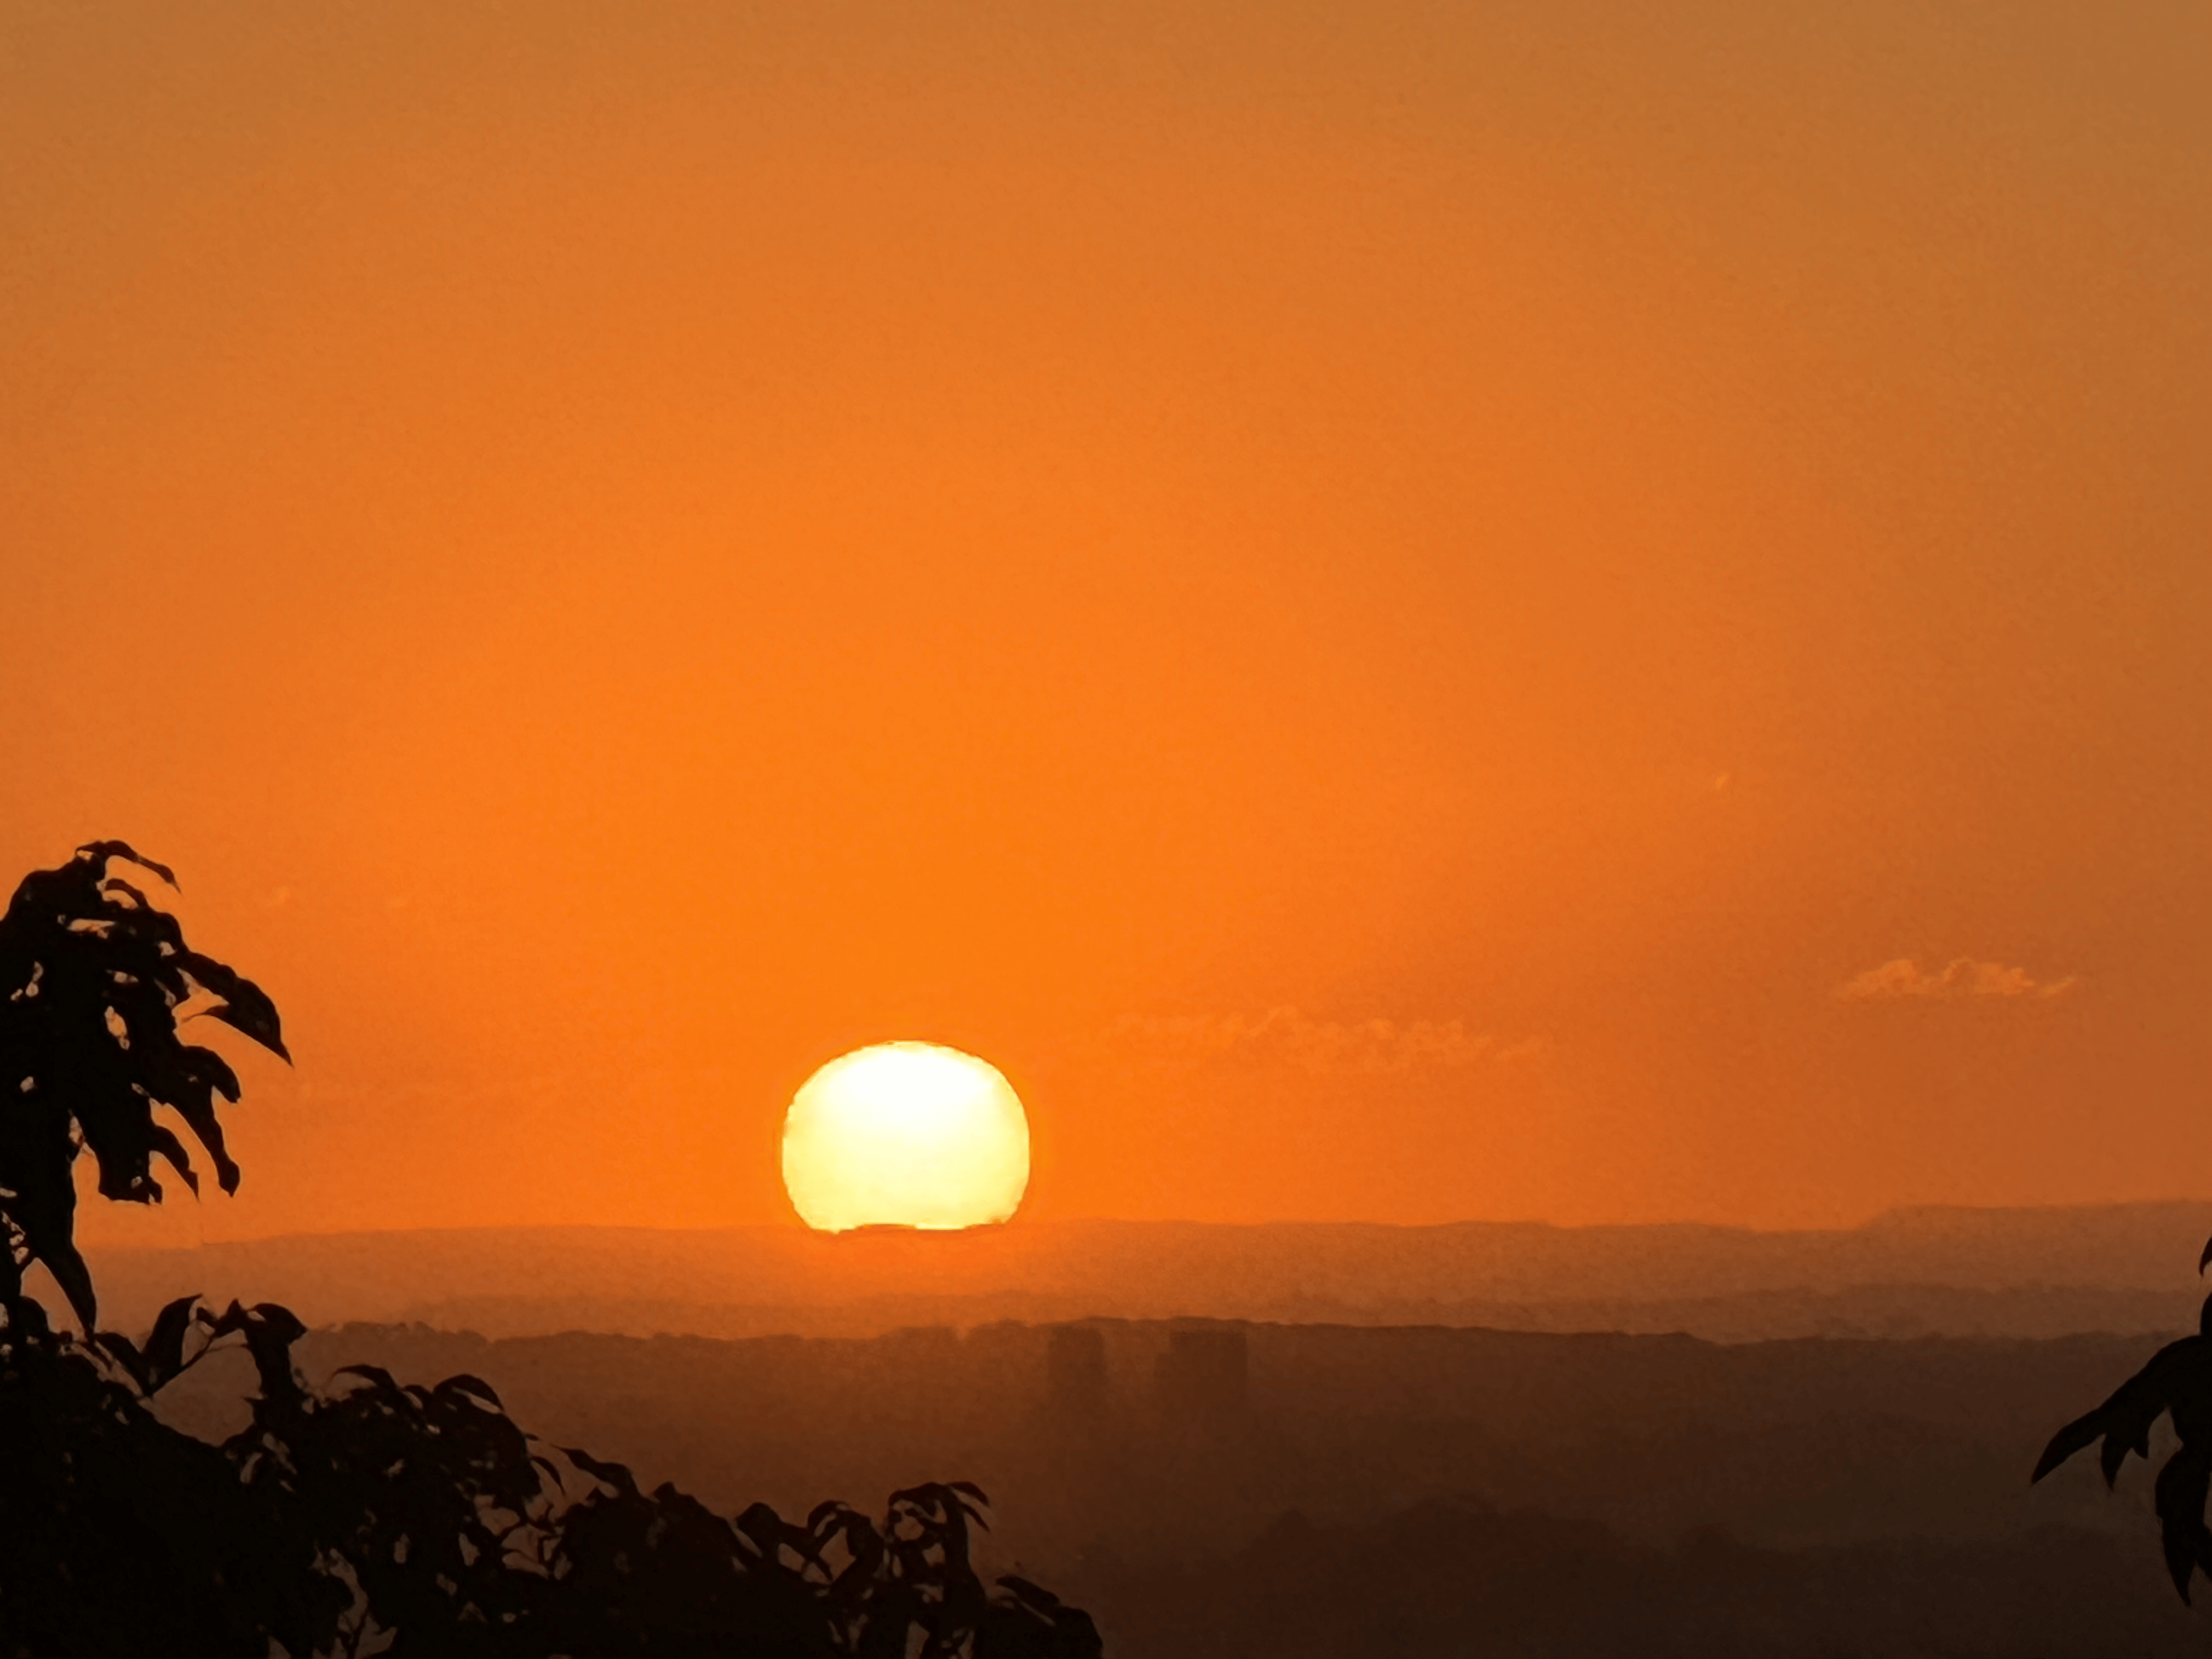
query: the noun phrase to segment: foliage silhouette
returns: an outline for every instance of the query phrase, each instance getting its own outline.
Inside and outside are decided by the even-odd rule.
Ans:
[[[740,1653],[770,1659],[1097,1659],[1102,1645],[1091,1618],[1019,1577],[986,1589],[969,1558],[985,1494],[963,1482],[896,1492],[881,1522],[834,1502],[793,1524],[762,1504],[728,1521],[667,1484],[646,1494],[628,1468],[572,1449],[550,1457],[509,1418],[489,1385],[465,1374],[423,1387],[368,1365],[343,1368],[326,1390],[309,1387],[291,1360],[303,1323],[274,1304],[212,1311],[191,1295],[164,1307],[143,1343],[98,1329],[91,1277],[74,1244],[74,1159],[89,1149],[106,1197],[157,1202],[156,1153],[198,1190],[186,1149],[152,1115],[157,1103],[177,1110],[232,1191],[240,1173],[224,1149],[214,1097],[236,1102],[238,1079],[216,1054],[178,1040],[178,1012],[208,1013],[284,1055],[276,1007],[249,980],[185,948],[176,922],[106,866],[125,859],[174,884],[172,873],[118,842],[99,842],[23,881],[0,927],[0,1213],[9,1247],[0,1283],[0,1651],[17,1659],[169,1654],[219,1659],[387,1652],[399,1659],[641,1659]],[[244,1347],[259,1379],[248,1425],[217,1446],[169,1427],[153,1409],[158,1393],[213,1350]],[[57,1333],[21,1281],[33,1259],[53,1272],[86,1334]]]
[[[2157,1473],[2154,1497],[2167,1571],[2182,1601],[2190,1601],[2192,1575],[2200,1569],[2212,1578],[2212,1529],[2205,1522],[2208,1491],[2212,1489],[2212,1297],[2200,1312],[2199,1334],[2167,1344],[2099,1407],[2061,1428],[2048,1443],[2030,1477],[2033,1485],[2092,1443],[2100,1443],[2100,1467],[2109,1490],[2131,1453],[2148,1462],[2152,1430],[2160,1415],[2169,1418],[2180,1444]],[[2199,1261],[2199,1273],[2212,1258],[2212,1242]]]
[[[216,1051],[179,1041],[178,1009],[200,994],[211,1000],[196,1011],[226,1023],[287,1060],[276,1007],[259,988],[219,962],[186,949],[179,924],[109,866],[127,860],[174,885],[173,872],[118,841],[82,846],[70,863],[24,878],[0,924],[0,1087],[9,1091],[0,1121],[0,1219],[8,1230],[9,1259],[0,1294],[20,1295],[21,1267],[33,1258],[46,1262],[87,1332],[96,1326],[96,1301],[89,1275],[74,1243],[74,1162],[82,1150],[94,1154],[101,1196],[148,1204],[163,1195],[151,1167],[157,1152],[197,1194],[199,1181],[181,1140],[152,1115],[156,1103],[173,1108],[206,1152],[225,1193],[235,1191],[240,1173],[227,1152],[214,1099],[238,1100],[238,1078]]]

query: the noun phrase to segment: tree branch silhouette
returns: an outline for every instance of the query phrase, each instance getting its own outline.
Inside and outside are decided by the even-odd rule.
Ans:
[[[2212,1578],[2212,1529],[2205,1522],[2208,1489],[2212,1489],[2212,1297],[2201,1310],[2199,1333],[2168,1344],[2097,1407],[2059,1429],[2047,1445],[2030,1477],[2033,1485],[2091,1444],[2098,1444],[2100,1471],[2110,1490],[2130,1454],[2149,1462],[2151,1433],[2160,1417],[2168,1418],[2181,1444],[2160,1468],[2154,1483],[2154,1501],[2167,1571],[2181,1600],[2189,1602],[2193,1574],[2201,1570]],[[2198,1269],[2212,1260],[2212,1242],[2208,1243]]]
[[[177,921],[109,866],[126,860],[175,885],[170,870],[110,840],[22,881],[0,924],[0,1650],[17,1659],[139,1659],[154,1652],[223,1659],[388,1653],[400,1659],[676,1659],[723,1653],[787,1659],[1098,1659],[1103,1645],[1090,1616],[1017,1577],[987,1589],[970,1561],[970,1528],[983,1524],[984,1493],[963,1481],[896,1492],[881,1522],[832,1501],[794,1524],[761,1504],[729,1520],[665,1483],[647,1494],[623,1465],[543,1446],[511,1419],[490,1385],[469,1375],[416,1385],[367,1364],[343,1368],[325,1389],[309,1386],[292,1360],[305,1324],[275,1304],[213,1311],[194,1294],[168,1304],[142,1341],[98,1329],[95,1289],[74,1240],[76,1159],[89,1152],[104,1198],[160,1202],[156,1156],[198,1193],[191,1152],[154,1110],[175,1109],[230,1193],[240,1173],[225,1148],[216,1103],[239,1100],[239,1079],[217,1054],[180,1040],[179,1015],[216,1018],[289,1060],[275,1005],[251,980],[186,947]],[[245,1349],[258,1377],[247,1426],[216,1446],[167,1426],[151,1407],[161,1389],[222,1347]],[[35,1260],[61,1285],[82,1334],[56,1332],[22,1280]]]

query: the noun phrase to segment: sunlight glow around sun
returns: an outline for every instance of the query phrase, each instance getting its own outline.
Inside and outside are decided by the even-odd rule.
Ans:
[[[813,1229],[835,1232],[878,1224],[949,1231],[1004,1221],[1013,1214],[1026,1188],[1030,1168],[1028,1126],[1022,1104],[1003,1075],[985,1061],[952,1048],[919,1042],[896,1042],[860,1049],[823,1066],[799,1089],[786,1116],[782,1150],[784,1182],[799,1216]]]

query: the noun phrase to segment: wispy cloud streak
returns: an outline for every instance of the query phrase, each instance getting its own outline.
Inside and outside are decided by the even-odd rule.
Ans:
[[[1910,958],[1899,958],[1859,974],[1837,988],[1834,995],[1844,1001],[1957,1000],[1972,999],[2048,1000],[2066,994],[2080,983],[2075,975],[2039,982],[2024,969],[1959,957],[1938,970],[1923,969]]]
[[[1486,1060],[1500,1063],[1534,1058],[1546,1048],[1541,1037],[1505,1042],[1493,1034],[1472,1032],[1462,1019],[1407,1021],[1381,1018],[1352,1021],[1316,1020],[1286,1005],[1256,1014],[1216,1014],[1125,1018],[1117,1024],[1116,1036],[1168,1057],[1191,1060],[1227,1059],[1288,1063],[1311,1072],[1402,1073],[1419,1068],[1458,1068]]]

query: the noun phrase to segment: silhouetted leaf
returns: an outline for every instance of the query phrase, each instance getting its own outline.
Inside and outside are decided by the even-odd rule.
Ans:
[[[276,1403],[301,1398],[304,1392],[290,1359],[290,1348],[305,1333],[305,1327],[289,1310],[275,1304],[259,1304],[248,1310],[234,1301],[210,1329],[211,1337],[235,1332],[243,1336],[260,1382],[263,1398]]]
[[[191,1191],[197,1196],[199,1191],[198,1177],[191,1167],[185,1149],[172,1131],[155,1122],[149,1127],[149,1138],[154,1150],[159,1152],[186,1183]]]
[[[99,883],[99,890],[105,897],[120,895],[131,902],[131,908],[150,912],[154,908],[149,898],[143,890],[122,878],[108,875]]]
[[[120,858],[154,873],[172,887],[180,891],[180,885],[171,868],[138,853],[127,842],[117,839],[87,843],[76,849],[76,858],[104,866],[110,860]]]
[[[473,1375],[463,1373],[448,1376],[437,1385],[437,1393],[463,1395],[482,1401],[496,1410],[501,1408],[501,1401],[490,1385]]]
[[[2036,1484],[2071,1457],[2103,1437],[2104,1410],[2101,1407],[2064,1425],[2052,1437],[2039,1458],[2031,1476],[2031,1484]],[[2112,1479],[2107,1475],[2107,1485]]]
[[[1057,1595],[1023,1577],[1010,1575],[1000,1577],[995,1583],[1009,1590],[1018,1604],[1049,1613],[1060,1607],[1062,1602]]]
[[[220,1187],[228,1194],[235,1193],[241,1178],[241,1170],[228,1152],[226,1139],[210,1099],[204,1093],[167,1102],[192,1130],[216,1166]]]
[[[2203,1443],[2185,1444],[2161,1468],[2154,1486],[2154,1508],[2160,1522],[2162,1547],[2168,1571],[2183,1601],[2190,1601],[2190,1583],[2193,1571],[2201,1566],[2212,1574],[2212,1531],[2204,1522],[2208,1486],[2212,1486],[2212,1447]]]
[[[81,1327],[87,1334],[97,1329],[97,1300],[88,1269],[71,1238],[46,1237],[37,1245],[35,1253],[45,1263],[64,1292]]]
[[[151,1391],[150,1368],[136,1344],[118,1332],[95,1333],[90,1340],[105,1355],[125,1370],[145,1393]]]
[[[752,1542],[761,1557],[770,1563],[776,1560],[785,1539],[785,1524],[777,1511],[764,1503],[755,1503],[738,1516],[735,1523],[738,1531]]]
[[[176,1044],[167,1047],[156,1059],[146,1062],[149,1086],[156,1099],[179,1109],[188,1100],[207,1101],[211,1095],[219,1093],[226,1101],[237,1102],[240,1088],[235,1072],[218,1053],[205,1047]]]
[[[223,964],[196,952],[187,952],[182,963],[183,971],[194,984],[219,999],[220,1006],[207,1010],[208,1016],[227,1023],[288,1061],[291,1059],[281,1036],[281,1023],[274,1004],[257,985]]]
[[[578,1449],[562,1447],[558,1449],[571,1464],[625,1494],[638,1495],[638,1490],[635,1478],[629,1468],[621,1463],[595,1458]]]
[[[153,1379],[149,1386],[155,1389],[184,1370],[183,1343],[191,1326],[199,1299],[198,1293],[178,1298],[165,1305],[158,1315],[145,1346],[145,1358]]]

